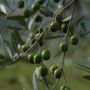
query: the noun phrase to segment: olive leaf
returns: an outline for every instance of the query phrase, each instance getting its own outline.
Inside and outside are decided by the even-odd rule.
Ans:
[[[34,90],[39,90],[38,85],[38,76],[39,72],[38,68],[36,68],[33,74],[33,82]]]
[[[6,14],[4,12],[0,11],[0,16],[4,16]]]
[[[84,65],[77,63],[76,62],[77,68],[78,68],[82,70],[90,73],[90,68]]]
[[[11,6],[9,5],[8,0],[0,0],[0,10],[5,13],[8,13],[6,12],[11,10]]]
[[[75,60],[74,62],[75,66],[76,67],[84,71],[89,72],[90,72],[90,62],[88,60],[84,60],[86,59],[86,57],[82,57],[84,58],[80,57],[79,60]]]
[[[4,41],[5,45],[9,55],[12,60],[13,57],[13,51],[11,46],[9,42],[5,40]]]
[[[75,20],[75,30],[79,33],[84,29],[86,32],[90,31],[89,27],[90,28],[89,22],[90,24],[90,14],[89,10],[90,8],[90,4],[89,0],[78,0],[77,2],[76,9],[74,17],[75,16],[74,22]],[[84,28],[82,25],[82,23],[84,23]],[[90,36],[88,35],[87,35],[89,39]],[[81,26],[83,29],[81,31]],[[86,28],[85,29],[85,27],[86,27]]]
[[[84,75],[83,78],[87,80],[90,80],[90,75]]]
[[[42,14],[48,17],[52,17],[54,13],[48,8],[46,7],[42,7],[40,10],[41,14]]]
[[[21,25],[18,21],[14,20],[4,19],[6,20],[0,19],[0,27],[6,29],[8,28],[6,27],[10,28],[9,27],[15,28],[13,29],[20,28],[20,30],[21,30],[25,27]]]
[[[0,46],[1,44],[0,49],[2,52],[0,52],[0,65],[1,67],[11,63],[12,62],[11,57],[12,59],[12,54],[10,46],[9,46],[7,42],[6,44],[6,42],[0,34]]]
[[[6,45],[4,41],[4,39],[0,34],[0,46],[1,44],[0,49],[2,52],[0,52],[2,55],[9,56],[8,52],[6,48]]]
[[[21,25],[26,27],[26,22],[23,16],[19,15],[15,16],[11,16],[7,17],[7,19],[19,22]]]

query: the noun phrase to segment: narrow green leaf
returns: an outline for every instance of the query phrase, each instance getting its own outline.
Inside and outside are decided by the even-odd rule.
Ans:
[[[18,21],[21,25],[26,27],[27,24],[23,16],[19,15],[17,16],[9,16],[8,19],[11,20]]]

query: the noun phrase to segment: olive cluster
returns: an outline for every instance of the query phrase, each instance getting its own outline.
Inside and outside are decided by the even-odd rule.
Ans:
[[[21,9],[21,8],[24,8],[24,13],[23,14],[24,14],[24,18],[29,18],[32,15],[37,12],[40,8],[41,5],[43,5],[44,2],[45,2],[45,0],[39,0],[37,1],[38,2],[32,5],[32,7],[30,11],[27,7],[25,7],[25,3],[24,0],[19,0],[17,6]],[[34,18],[36,22],[39,22],[42,21],[42,16],[38,14],[38,15],[37,15]],[[25,8],[24,7],[25,7]]]
[[[32,64],[40,64],[44,61],[42,60],[46,61],[50,59],[51,55],[50,51],[47,49],[46,49],[42,51],[42,55],[41,53],[30,53],[28,56],[28,62]],[[62,71],[62,69],[61,71],[57,65],[54,65],[50,67],[50,68],[51,73],[56,77],[54,78],[59,79],[61,77]],[[48,74],[48,70],[46,66],[44,65],[40,65],[39,68],[40,75],[43,77],[47,75]],[[29,48],[28,45],[26,45],[26,44],[22,46],[22,50],[25,51]]]
[[[56,79],[59,79],[61,77],[62,73],[62,69],[59,69],[58,65],[52,65],[50,68],[51,73],[53,74]]]
[[[30,54],[28,56],[28,60],[29,62],[34,64],[34,63],[38,64],[42,63],[42,60],[46,60],[45,61],[49,60],[51,55],[49,50],[46,49],[42,51],[42,55],[41,53],[38,53],[34,54],[36,53]]]
[[[46,61],[50,59],[51,55],[50,51],[47,49],[46,49],[41,52],[43,53],[30,53],[28,56],[28,62],[32,64],[42,64],[44,59],[44,61]],[[39,67],[40,75],[44,77],[45,76],[48,74],[48,70],[46,66],[44,65],[40,65]],[[28,45],[26,45],[26,44],[22,46],[22,50],[24,51],[29,48]]]
[[[41,35],[43,31],[43,29],[41,28],[39,28],[36,33],[36,35],[32,36],[31,39],[30,43],[33,45],[36,41],[38,42],[40,46],[42,46],[44,42],[43,41],[44,39],[42,35],[41,37]]]
[[[28,18],[33,15],[38,11],[39,11],[41,7],[45,2],[47,0],[39,0],[35,3],[32,5],[31,10],[30,10],[26,7],[25,6],[25,2],[24,0],[19,0],[17,6],[20,8],[24,8],[25,7],[24,11],[24,18]],[[39,13],[37,16],[36,14],[34,18],[36,22],[38,22],[42,21],[42,17]],[[53,0],[54,3],[57,3],[61,0]]]
[[[32,64],[40,64],[39,69],[40,74],[42,77],[46,77],[48,73],[48,69],[43,63],[43,61],[46,61],[50,59],[51,58],[51,54],[49,50],[47,49],[46,49],[41,52],[43,53],[32,53],[28,54],[28,62]],[[37,23],[42,21],[43,20],[43,16],[42,18],[41,14],[36,14],[35,16],[34,14],[39,10],[46,0],[39,0],[34,4],[33,4],[31,9],[33,10],[30,10],[27,8],[24,9],[24,18],[29,18],[31,15],[34,15],[34,18],[35,22],[37,22]],[[65,22],[62,20],[61,19],[60,24],[57,19],[57,17],[55,21],[54,19],[50,24],[49,27],[49,31],[53,32],[53,33],[62,30],[60,31],[66,35],[68,33],[67,29],[68,31],[68,28],[69,20]],[[43,36],[40,35],[42,34],[44,30],[40,27],[36,32],[36,33],[31,39],[30,44],[32,45],[36,42],[38,42],[41,47],[43,44],[43,38],[44,40]],[[52,65],[50,68],[50,72],[53,74],[56,79],[60,79],[61,76],[63,71],[61,67],[61,69],[57,66],[59,65]],[[70,44],[75,45],[77,45],[79,42],[78,36],[74,35],[75,34],[69,34],[69,40]],[[60,46],[60,50],[64,53],[66,53],[68,50],[68,44],[65,40],[64,42],[60,43],[59,48]],[[24,8],[25,4],[24,0],[20,0],[18,3],[18,7],[20,8]],[[30,45],[26,44],[25,44],[23,45],[22,46],[22,51],[25,52],[30,48]],[[70,90],[70,88],[68,86],[64,85],[65,86],[61,86],[60,89],[61,90]],[[53,0],[54,3],[57,3],[61,0]],[[70,32],[71,33],[71,30]]]
[[[67,33],[68,28],[68,24],[65,23],[67,22],[63,23],[63,21],[61,27],[57,21],[53,21],[52,23],[51,21],[50,27],[49,27],[52,32],[55,32],[59,30],[60,29],[65,33]],[[71,35],[70,38],[70,43],[73,45],[77,45],[79,41],[78,36],[74,35]],[[61,44],[60,42],[60,48],[62,52],[67,52],[68,48],[68,44],[66,42],[62,42]]]

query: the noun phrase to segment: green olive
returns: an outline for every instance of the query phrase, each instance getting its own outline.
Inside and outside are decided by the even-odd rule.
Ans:
[[[24,12],[24,16],[25,18],[29,18],[31,14],[30,10],[29,9],[25,9]]]
[[[68,45],[64,42],[63,41],[60,45],[60,48],[62,52],[67,52],[68,48]]]
[[[67,33],[68,25],[66,24],[62,24],[61,28],[62,32]]]
[[[28,56],[28,61],[32,64],[34,64],[34,56],[35,54],[34,53],[30,53]]]
[[[41,22],[42,20],[42,16],[40,15],[35,15],[34,19],[36,23],[37,22]]]
[[[35,37],[35,41],[36,39],[41,47],[43,44],[43,37],[40,37],[40,33],[37,33]]]
[[[55,32],[60,29],[58,22],[54,21],[50,24],[50,30],[53,32]]]
[[[54,71],[59,68],[58,67],[57,65],[54,65],[50,67],[50,71],[54,74]]]
[[[59,79],[61,77],[62,71],[60,69],[56,69],[54,72],[54,74],[55,78]]]
[[[45,49],[44,51],[43,49],[42,56],[44,60],[49,60],[51,56],[51,54],[49,50],[48,49]]]
[[[36,3],[32,5],[32,9],[33,13],[37,12],[40,8],[40,7],[39,3]]]
[[[18,3],[18,7],[20,8],[24,8],[24,0],[19,0]]]
[[[41,76],[43,77],[47,76],[48,72],[48,70],[46,66],[44,65],[40,66],[39,67],[39,71]]]
[[[71,41],[72,45],[77,45],[79,41],[78,37],[74,35],[71,37]]]
[[[42,33],[43,31],[43,29],[41,28],[39,28],[36,33]]]
[[[42,55],[39,53],[38,53],[34,55],[34,63],[39,64],[42,62]]]
[[[24,52],[29,49],[30,46],[26,44],[25,44],[23,45],[22,46],[22,51]]]

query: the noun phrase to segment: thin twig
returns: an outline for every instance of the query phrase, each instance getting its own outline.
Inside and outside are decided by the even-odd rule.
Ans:
[[[67,84],[67,81],[64,71],[62,71],[63,79],[64,77],[65,84]]]
[[[68,40],[70,29],[72,22],[75,10],[76,5],[75,0],[74,0],[74,4],[72,14],[68,27],[67,32],[65,36],[66,43],[68,44]],[[62,62],[62,64],[60,64],[60,68],[62,69],[63,76],[66,82],[66,80],[64,73],[63,66],[64,66],[64,62],[66,54],[67,53],[63,53]]]
[[[57,16],[61,16],[63,12],[64,11],[70,6],[73,4],[74,0],[70,1],[65,5],[65,6],[57,15]]]
[[[65,37],[66,41],[67,44],[69,36],[70,29],[72,22],[75,10],[76,4],[75,0],[74,1],[74,3],[72,15],[68,26],[67,32]]]
[[[51,86],[51,90],[55,89],[55,88],[58,83],[59,79],[57,79],[54,84],[52,88]]]

